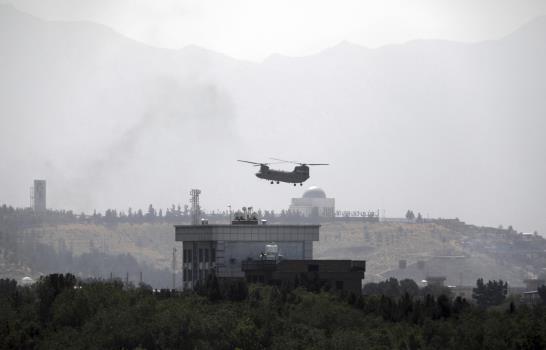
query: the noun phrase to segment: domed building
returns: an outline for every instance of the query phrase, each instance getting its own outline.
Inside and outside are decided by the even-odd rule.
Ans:
[[[307,217],[315,215],[321,217],[335,217],[335,198],[327,198],[325,191],[319,187],[315,186],[310,186],[303,194],[302,198],[292,198],[291,204],[288,210],[297,212]]]

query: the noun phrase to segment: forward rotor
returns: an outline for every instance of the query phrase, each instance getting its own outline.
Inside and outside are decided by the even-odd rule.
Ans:
[[[236,161],[252,164],[254,166],[268,166],[274,164],[279,164],[283,162],[276,162],[262,163],[250,161],[244,160],[238,160]]]
[[[287,163],[297,164],[303,166],[309,166],[326,165],[330,165],[327,163],[305,163],[296,161],[284,160],[276,158],[270,158],[270,159],[282,162]]]

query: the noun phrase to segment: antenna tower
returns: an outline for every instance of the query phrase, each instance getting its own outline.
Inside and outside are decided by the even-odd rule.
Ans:
[[[30,208],[34,210],[34,188],[32,185],[30,188]]]
[[[191,213],[192,219],[192,225],[197,225],[199,222],[200,213],[199,198],[200,193],[201,195],[201,190],[197,189],[192,189],[190,192]]]
[[[173,247],[172,264],[172,288],[173,290],[176,289],[176,250],[177,252],[176,248]]]

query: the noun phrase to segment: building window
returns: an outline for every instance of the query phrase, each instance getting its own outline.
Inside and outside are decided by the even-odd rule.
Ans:
[[[342,290],[344,285],[343,281],[336,281],[336,289],[338,290]]]
[[[203,262],[203,249],[199,249],[199,261],[200,263]]]
[[[308,266],[308,272],[318,272],[319,270],[319,265],[317,264],[311,264],[309,265]]]
[[[215,248],[211,249],[211,262],[215,262],[216,260],[215,249],[213,249]]]
[[[183,263],[187,263],[188,261],[188,254],[187,249],[184,249],[183,252]]]
[[[204,254],[205,252],[205,262],[209,262],[209,249],[205,249]]]

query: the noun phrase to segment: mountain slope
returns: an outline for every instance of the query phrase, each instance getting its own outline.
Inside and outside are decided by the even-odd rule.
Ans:
[[[274,55],[260,64],[240,61],[198,47],[170,50],[150,47],[121,36],[107,28],[90,23],[42,21],[5,6],[0,7],[0,148],[9,150],[1,165],[2,197],[9,203],[27,203],[25,189],[32,178],[47,177],[53,206],[88,211],[93,208],[145,206],[150,202],[162,207],[184,199],[188,188],[201,187],[206,209],[252,204],[264,208],[284,208],[296,194],[290,186],[268,186],[252,177],[253,169],[235,164],[234,159],[262,160],[269,156],[310,161],[329,161],[332,167],[312,170],[311,181],[325,187],[341,208],[387,208],[395,216],[410,208],[435,216],[458,217],[483,225],[511,224],[521,229],[546,231],[543,212],[546,207],[545,162],[546,99],[542,98],[546,87],[546,18],[540,18],[503,39],[473,44],[423,40],[369,50],[346,42],[312,56],[293,58]]]

